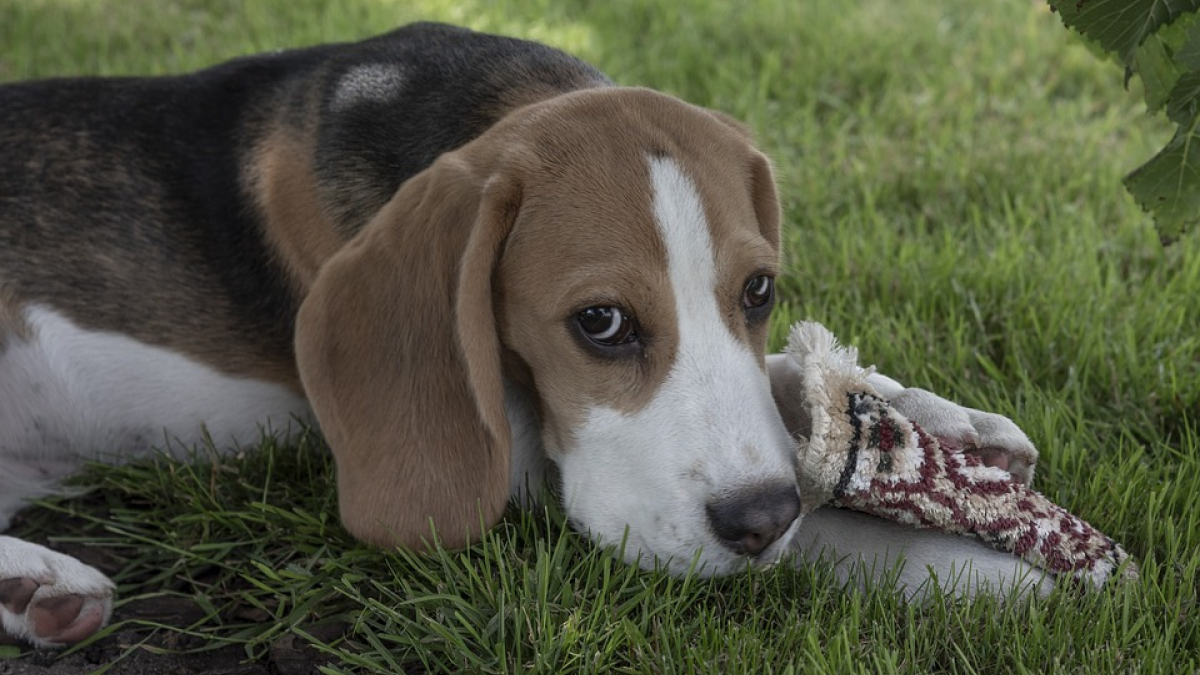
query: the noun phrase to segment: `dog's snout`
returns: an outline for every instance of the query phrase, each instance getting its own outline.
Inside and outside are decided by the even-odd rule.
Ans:
[[[757,555],[779,539],[800,513],[801,503],[794,484],[789,482],[764,485],[742,490],[734,494],[709,503],[706,507],[707,516],[711,528],[724,545],[738,554]]]

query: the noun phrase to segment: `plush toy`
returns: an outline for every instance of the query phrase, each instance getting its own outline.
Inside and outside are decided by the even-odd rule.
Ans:
[[[1136,578],[1137,568],[1120,546],[1079,518],[1014,479],[1006,470],[984,465],[977,456],[949,448],[898,413],[865,380],[872,370],[858,366],[856,350],[839,346],[831,333],[820,324],[809,322],[794,325],[786,353],[800,373],[810,435],[800,443],[798,470],[802,502],[808,510],[825,504],[852,509],[913,526],[977,537],[999,550],[1008,551],[1053,574],[1066,574],[1098,588],[1120,571],[1126,578]]]

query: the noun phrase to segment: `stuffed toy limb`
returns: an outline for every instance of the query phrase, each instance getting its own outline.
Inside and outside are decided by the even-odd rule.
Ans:
[[[1028,440],[1007,418],[946,405],[927,391],[909,390],[858,365],[856,350],[838,345],[833,335],[820,324],[809,322],[794,325],[784,363],[772,362],[772,380],[784,383],[774,392],[784,420],[799,440],[797,475],[805,511],[826,505],[850,509],[910,526],[976,538],[1053,575],[1066,575],[1096,588],[1119,576],[1136,577],[1136,567],[1119,544],[1029,487],[1038,455]],[[901,406],[928,423],[935,433],[908,420]],[[777,377],[782,367],[790,370],[790,377]]]

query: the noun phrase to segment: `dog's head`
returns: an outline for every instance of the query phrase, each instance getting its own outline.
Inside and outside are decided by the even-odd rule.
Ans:
[[[303,382],[337,460],[342,517],[350,531],[371,543],[422,546],[433,524],[445,545],[464,545],[499,518],[510,494],[511,429],[505,411],[505,388],[520,391],[532,406],[546,454],[558,468],[562,501],[572,523],[603,543],[625,544],[626,557],[686,570],[699,550],[702,571],[714,575],[778,557],[797,513],[792,444],[772,401],[763,357],[780,247],[779,209],[769,165],[739,126],[724,117],[651,91],[613,88],[576,92],[517,110],[469,145],[447,155],[406,183],[363,231],[323,267],[297,318],[297,354]]]

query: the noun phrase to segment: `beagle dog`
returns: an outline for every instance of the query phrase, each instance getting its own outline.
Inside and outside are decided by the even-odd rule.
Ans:
[[[222,448],[254,445],[264,430],[285,434],[310,422],[318,425],[335,457],[341,521],[354,536],[373,545],[424,548],[435,534],[446,547],[463,547],[500,518],[510,499],[528,502],[548,480],[574,526],[601,544],[620,544],[629,563],[716,575],[776,562],[793,547],[881,565],[906,557],[904,583],[916,589],[931,575],[969,564],[992,585],[1016,579],[1020,563],[967,540],[912,530],[854,514],[826,510],[800,520],[793,461],[799,422],[789,412],[787,364],[764,353],[780,260],[780,209],[769,163],[739,122],[652,90],[617,87],[595,68],[546,46],[439,25],[418,23],[360,43],[329,45],[239,59],[188,75],[156,78],[64,79],[11,84],[0,87],[0,533],[26,500],[47,494],[85,460],[121,461],[210,441]],[[98,630],[110,613],[113,585],[93,568],[37,545],[0,536],[0,634],[40,645],[72,643]],[[883,392],[935,434],[989,451],[995,463],[1029,456],[1033,447],[1012,423],[876,377]]]

